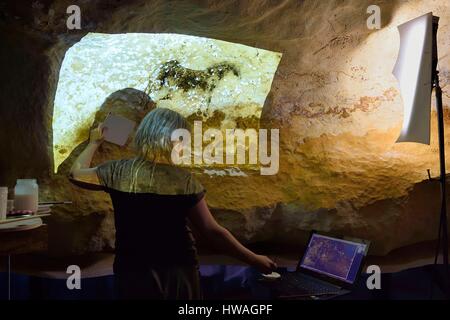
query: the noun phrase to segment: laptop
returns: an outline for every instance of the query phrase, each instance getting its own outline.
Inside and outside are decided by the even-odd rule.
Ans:
[[[369,242],[357,239],[344,239],[336,238],[313,232],[310,237],[306,250],[302,258],[298,264],[295,272],[288,272],[281,274],[281,280],[276,282],[275,291],[275,296],[280,299],[329,299],[349,293],[361,272],[362,266],[368,250]]]

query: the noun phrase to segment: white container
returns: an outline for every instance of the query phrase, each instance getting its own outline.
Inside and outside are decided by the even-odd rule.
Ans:
[[[8,188],[6,187],[0,187],[0,220],[2,220],[6,219],[7,209],[8,190]]]
[[[18,179],[15,188],[14,206],[14,210],[18,211],[23,210],[28,210],[32,211],[36,213],[38,209],[39,193],[39,188],[36,179]]]

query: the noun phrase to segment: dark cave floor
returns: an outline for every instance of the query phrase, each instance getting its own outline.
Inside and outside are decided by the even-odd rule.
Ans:
[[[82,277],[95,277],[108,275],[112,274],[112,267],[114,255],[110,253],[97,253],[80,256],[62,257],[50,257],[42,255],[20,255],[11,257],[11,264],[12,272],[19,274],[23,274],[49,278],[67,278],[66,270],[68,266],[74,264],[80,266],[82,273]],[[366,260],[365,265],[378,265],[383,273],[389,273],[431,264],[434,262],[434,254],[436,247],[436,241],[429,241],[397,249],[384,256],[369,256]],[[295,267],[301,255],[289,253],[279,254],[254,248],[257,253],[269,255],[280,267]],[[232,258],[223,255],[211,254],[200,254],[200,265],[242,265],[242,263]],[[1,263],[0,271],[5,271],[6,263]]]

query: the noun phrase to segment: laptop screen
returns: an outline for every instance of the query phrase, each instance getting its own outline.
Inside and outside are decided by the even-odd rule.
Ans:
[[[367,244],[328,237],[323,235],[313,234],[300,264],[301,267],[349,283],[353,283],[355,280],[359,270],[362,261],[367,251]]]

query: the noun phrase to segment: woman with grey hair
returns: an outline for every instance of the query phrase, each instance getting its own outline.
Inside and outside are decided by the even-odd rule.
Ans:
[[[204,198],[205,190],[190,172],[171,164],[171,154],[174,144],[171,139],[173,131],[177,129],[190,129],[186,119],[176,112],[163,108],[156,108],[148,113],[140,124],[135,134],[134,143],[138,153],[134,159],[109,161],[95,167],[91,167],[91,162],[95,152],[102,143],[104,130],[101,125],[91,132],[89,144],[74,162],[70,172],[71,178],[77,182],[92,184],[99,186],[111,196],[115,214],[116,242],[116,253],[113,267],[120,298],[187,299],[201,299],[197,253],[193,236],[187,224],[187,219],[216,247],[265,273],[271,272],[277,265],[268,257],[255,254],[238,242],[230,232],[218,224],[210,212]]]

